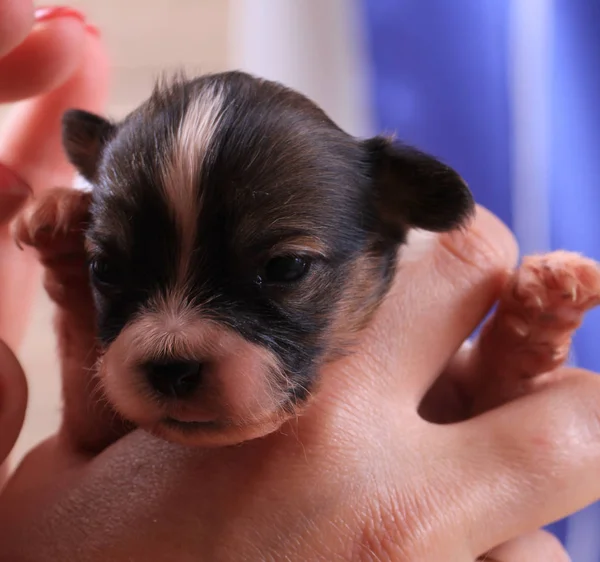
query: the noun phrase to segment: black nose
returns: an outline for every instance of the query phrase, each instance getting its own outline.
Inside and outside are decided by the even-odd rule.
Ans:
[[[170,362],[156,362],[150,363],[145,366],[148,380],[153,389],[162,395],[173,398],[184,398],[189,396],[194,392],[201,382],[202,368],[202,364],[195,361],[172,361]]]

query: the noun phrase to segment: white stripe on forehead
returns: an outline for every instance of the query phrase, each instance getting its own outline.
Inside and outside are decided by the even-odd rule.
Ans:
[[[224,94],[219,86],[209,86],[194,94],[194,98],[190,101],[164,158],[162,174],[162,184],[166,201],[172,211],[179,233],[179,261],[177,275],[177,282],[185,283],[196,234],[197,222],[201,204],[201,194],[197,192],[198,181],[212,140],[218,128],[224,104]]]

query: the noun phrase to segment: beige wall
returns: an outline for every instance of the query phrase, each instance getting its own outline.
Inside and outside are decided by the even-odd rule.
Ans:
[[[119,113],[129,110],[146,96],[155,76],[166,69],[184,68],[203,72],[223,69],[227,63],[227,0],[70,0],[69,4],[80,9],[89,16],[89,20],[100,27],[114,62],[114,82],[110,110]]]
[[[118,118],[132,108],[146,96],[155,76],[166,69],[183,68],[200,72],[225,69],[228,63],[227,42],[227,0],[70,0],[69,4],[84,11],[92,22],[100,28],[111,54],[114,65],[114,79],[108,113]],[[17,445],[16,458],[38,441],[53,432],[59,419],[60,399],[51,318],[51,307],[40,289],[31,328],[24,346],[19,352],[30,382],[30,400],[25,429]],[[48,2],[36,2],[41,5]]]

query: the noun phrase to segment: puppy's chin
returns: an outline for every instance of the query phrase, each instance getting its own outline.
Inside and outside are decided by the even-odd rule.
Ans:
[[[189,407],[183,409],[175,405],[162,405],[141,393],[130,394],[130,390],[105,385],[105,392],[109,400],[122,417],[142,429],[164,440],[182,445],[209,448],[237,445],[241,443],[266,436],[278,430],[283,424],[299,415],[300,409],[282,405],[275,409],[255,410],[245,415],[232,416],[230,411],[220,414],[213,410]]]
[[[277,431],[293,415],[282,411],[273,413],[262,421],[238,425],[225,422],[214,421],[210,422],[180,422],[169,418],[163,419],[156,423],[142,426],[145,430],[162,439],[187,446],[211,448],[238,445],[245,442],[264,437]]]
[[[237,411],[231,409],[231,405],[222,400],[207,409],[204,402],[188,405],[183,409],[176,403],[172,404],[159,402],[143,392],[132,392],[132,388],[116,387],[106,383],[106,379],[101,375],[106,396],[115,409],[124,419],[158,437],[168,441],[190,446],[207,447],[216,447],[236,445],[240,443],[265,436],[276,431],[288,420],[299,415],[294,408],[286,402],[278,406],[254,404],[252,411],[247,410]]]

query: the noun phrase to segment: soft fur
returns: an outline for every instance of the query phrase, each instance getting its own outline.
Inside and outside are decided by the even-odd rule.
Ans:
[[[64,116],[64,147],[70,160],[93,187],[91,195],[57,188],[36,202],[16,225],[17,239],[38,249],[47,267],[46,284],[59,307],[58,328],[66,377],[90,379],[74,366],[77,361],[97,370],[100,383],[94,404],[67,406],[75,416],[88,417],[90,408],[104,408],[103,399],[127,420],[169,439],[206,446],[232,444],[270,433],[301,408],[318,388],[320,367],[350,350],[354,336],[366,325],[384,297],[395,274],[398,254],[411,228],[442,232],[465,226],[475,207],[467,186],[455,171],[431,156],[385,138],[355,139],[340,129],[311,101],[284,86],[236,71],[160,83],[147,101],[118,124],[76,109]],[[85,355],[101,357],[97,365],[86,365]],[[83,262],[89,263],[89,284]]]

